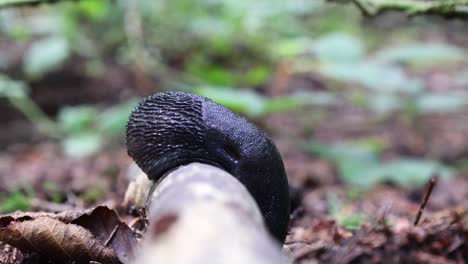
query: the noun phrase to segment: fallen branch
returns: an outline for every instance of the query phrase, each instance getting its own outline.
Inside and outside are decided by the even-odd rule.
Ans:
[[[457,16],[468,17],[468,0],[439,0],[435,1],[419,0],[350,0],[345,2],[351,2],[358,6],[365,15],[371,16],[375,16],[387,11],[398,11],[406,13],[408,15],[433,14],[448,17]]]
[[[238,180],[228,173],[216,167],[198,163],[192,163],[172,171],[153,187],[146,205],[149,225],[148,230],[145,236],[142,249],[138,256],[136,263],[278,263],[287,263],[287,259],[281,254],[281,247],[269,234],[265,226],[260,210],[252,197],[244,186]]]

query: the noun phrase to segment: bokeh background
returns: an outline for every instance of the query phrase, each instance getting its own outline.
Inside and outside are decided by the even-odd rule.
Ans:
[[[40,210],[57,211],[73,208],[85,208],[102,202],[114,207],[120,205],[127,182],[127,169],[131,162],[126,153],[123,131],[129,114],[140,98],[159,91],[180,90],[204,95],[248,117],[272,137],[282,154],[291,184],[300,195],[295,202],[300,220],[324,215],[349,229],[359,228],[380,208],[390,206],[393,215],[413,215],[418,206],[426,183],[433,176],[439,176],[440,180],[428,208],[434,210],[460,205],[468,201],[468,21],[430,16],[407,17],[397,13],[385,13],[376,18],[364,18],[355,6],[321,1],[283,0],[163,0],[83,1],[60,1],[54,4],[0,10],[0,213],[22,210]],[[294,228],[307,232],[306,219]]]

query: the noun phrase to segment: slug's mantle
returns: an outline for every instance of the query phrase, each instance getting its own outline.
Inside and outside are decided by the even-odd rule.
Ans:
[[[288,183],[282,159],[272,140],[262,131],[244,118],[204,97],[182,92],[167,92],[155,94],[143,100],[131,114],[127,127],[127,145],[129,154],[151,180],[157,181],[167,172],[180,166],[195,162],[205,163],[222,168],[237,178],[247,189],[257,203],[263,215],[266,225],[273,236],[282,243],[286,236],[289,220],[289,204]]]

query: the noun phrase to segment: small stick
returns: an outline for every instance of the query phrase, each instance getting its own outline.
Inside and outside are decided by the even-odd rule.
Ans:
[[[113,230],[106,241],[105,240],[104,246],[107,246],[115,235],[119,227],[118,223],[114,228]]]
[[[437,176],[433,176],[429,182],[427,187],[426,190],[424,198],[421,204],[417,214],[414,222],[414,226],[416,226],[418,223],[421,217],[426,205],[433,190],[437,182]]]

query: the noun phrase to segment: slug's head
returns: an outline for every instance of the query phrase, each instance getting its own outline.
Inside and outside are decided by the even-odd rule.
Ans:
[[[127,128],[127,145],[129,154],[151,180],[157,181],[167,172],[180,166],[195,162],[207,163],[222,168],[234,176],[245,186],[256,201],[264,217],[267,226],[274,237],[283,242],[286,235],[289,219],[289,200],[287,179],[281,157],[273,143],[262,131],[242,117],[204,97],[182,92],[168,92],[156,94],[145,99],[131,114]]]

